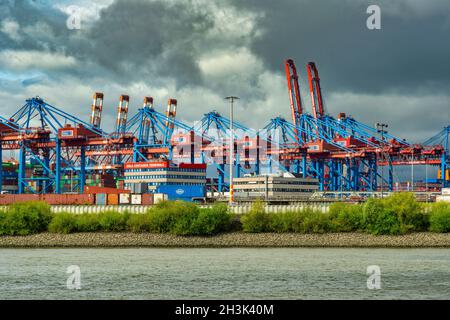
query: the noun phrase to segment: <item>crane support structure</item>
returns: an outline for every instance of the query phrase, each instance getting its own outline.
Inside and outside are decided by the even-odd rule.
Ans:
[[[91,118],[91,125],[96,128],[100,128],[101,121],[101,117],[103,106],[103,93],[98,92],[94,94],[92,107]]]
[[[318,179],[320,190],[334,192],[370,192],[384,190],[395,191],[399,180],[396,173],[397,167],[419,165],[433,166],[439,174],[439,183],[446,187],[450,182],[449,126],[422,144],[414,144],[365,124],[344,113],[339,113],[336,119],[326,111],[317,65],[313,61],[306,64],[312,107],[310,114],[303,108],[299,84],[299,77],[294,61],[288,58],[285,65],[291,117],[290,121],[280,117],[273,118],[261,129],[253,129],[233,120],[234,147],[230,147],[230,120],[214,111],[205,114],[201,120],[191,126],[177,119],[177,99],[169,99],[165,110],[160,112],[155,109],[153,96],[145,96],[137,112],[129,117],[130,97],[124,94],[120,97],[116,121],[112,133],[101,130],[101,121],[104,95],[100,92],[94,93],[89,122],[49,104],[40,97],[29,98],[11,117],[0,117],[0,155],[9,149],[18,156],[17,193],[50,193],[83,192],[87,179],[95,175],[113,175],[118,181],[123,177],[124,165],[128,162],[148,162],[165,160],[208,164],[218,184],[217,191],[222,192],[228,190],[228,167],[233,166],[233,174],[237,177],[247,174],[280,173],[285,172]],[[8,174],[0,165],[0,192],[4,187]],[[230,158],[234,159],[234,163],[228,163]],[[235,156],[229,156],[232,149]]]
[[[117,112],[117,116],[115,129],[115,133],[118,135],[125,133],[127,121],[128,113],[129,100],[129,96],[127,95],[121,95]]]

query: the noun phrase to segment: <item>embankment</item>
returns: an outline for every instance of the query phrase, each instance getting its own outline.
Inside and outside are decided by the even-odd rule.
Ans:
[[[239,232],[226,233],[208,237],[190,236],[177,236],[169,234],[119,232],[115,233],[103,232],[95,232],[91,233],[79,233],[65,234],[43,233],[25,236],[0,236],[0,248],[34,248],[67,247],[160,247],[216,247],[220,248],[235,247],[341,247],[366,248],[370,247],[385,248],[428,248],[445,247],[450,248],[450,233],[434,233],[424,232],[393,236],[389,235],[376,236],[364,233],[338,233],[316,234],[281,233],[260,233],[254,234]]]

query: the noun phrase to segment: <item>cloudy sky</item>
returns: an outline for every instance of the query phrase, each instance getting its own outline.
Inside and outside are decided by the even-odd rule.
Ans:
[[[154,96],[157,110],[163,110],[169,96],[179,100],[178,118],[189,123],[200,119],[205,112],[216,110],[227,115],[226,95],[238,95],[241,99],[237,106],[236,118],[243,124],[256,128],[264,126],[270,118],[281,115],[289,118],[289,105],[283,63],[286,58],[294,58],[300,72],[304,106],[307,111],[311,110],[307,89],[305,63],[315,60],[319,69],[327,113],[334,115],[342,111],[371,126],[376,122],[388,122],[390,133],[414,142],[424,141],[449,123],[450,109],[450,2],[446,0],[399,0],[393,1],[333,0],[223,0],[219,1],[203,0],[180,1],[170,0],[0,0],[0,114],[6,116],[13,114],[26,98],[38,95],[50,103],[87,120],[90,113],[91,95],[97,90],[105,93],[103,128],[111,130],[120,94],[130,94],[130,113],[134,113],[141,105],[144,96]],[[381,9],[381,30],[369,30],[366,26],[368,4],[377,4]],[[68,17],[80,16],[80,30],[67,28]]]

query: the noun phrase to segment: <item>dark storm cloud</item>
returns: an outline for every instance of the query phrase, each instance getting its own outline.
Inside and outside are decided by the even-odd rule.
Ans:
[[[268,67],[281,73],[283,60],[290,56],[295,59],[304,77],[305,73],[304,65],[311,60],[317,61],[323,84],[328,90],[337,91],[343,90],[374,93],[399,90],[406,93],[414,93],[419,88],[434,91],[447,91],[450,87],[450,22],[450,2],[438,1],[426,1],[418,7],[418,13],[411,9],[412,5],[419,5],[414,1],[383,2],[377,1],[345,1],[287,0],[282,2],[267,0],[231,0],[232,4],[243,9],[260,11],[266,14],[258,20],[258,27],[263,33],[262,37],[256,38],[252,46],[252,51],[263,59]],[[381,30],[370,30],[366,28],[367,10],[368,4],[378,4],[381,9]],[[432,7],[438,3],[440,11]]]
[[[282,61],[288,57],[295,59],[303,77],[305,73],[304,64],[311,60],[316,61],[323,80],[322,85],[327,91],[348,91],[370,93],[379,93],[388,91],[408,93],[446,91],[450,88],[450,17],[450,4],[437,0],[426,3],[441,3],[440,10],[425,10],[433,4],[422,5],[420,13],[414,13],[406,1],[397,1],[397,13],[388,2],[372,1],[340,1],[286,0],[282,2],[269,0],[228,0],[232,5],[245,13],[261,12],[265,15],[255,20],[260,36],[251,35],[252,39],[248,43],[253,53],[262,59],[268,69],[282,74]],[[197,61],[200,55],[218,48],[242,46],[239,40],[225,34],[221,37],[205,39],[207,33],[218,24],[211,13],[190,1],[117,0],[100,12],[100,19],[78,31],[68,30],[65,26],[67,15],[48,5],[52,2],[45,0],[8,0],[0,4],[0,19],[10,18],[20,24],[21,41],[11,41],[6,34],[0,33],[0,43],[3,49],[44,50],[61,52],[76,57],[80,62],[78,68],[68,71],[81,78],[89,78],[93,75],[109,77],[117,82],[125,83],[140,79],[155,83],[169,79],[175,80],[179,87],[187,85],[210,85],[203,82]],[[377,32],[366,29],[366,7],[374,3],[380,5],[382,12],[382,29]],[[48,28],[47,34],[35,35],[43,25]]]
[[[188,83],[196,84],[200,82],[200,73],[196,63],[199,48],[196,46],[206,32],[214,25],[214,21],[204,13],[194,9],[190,1],[173,3],[162,1],[128,0],[129,1],[120,0],[101,11],[99,20],[80,38],[76,38],[72,41],[70,49],[78,57],[88,59],[111,71],[118,75],[117,81],[128,81],[140,78],[155,81],[157,76],[176,79],[178,83],[184,85]]]
[[[16,39],[0,31],[0,50],[37,51],[73,58],[74,63],[65,67],[51,68],[37,64],[36,70],[20,69],[0,70],[0,96],[31,94],[43,95],[43,91],[58,104],[79,112],[79,100],[90,95],[89,89],[104,91],[108,98],[131,92],[138,96],[141,87],[181,98],[180,118],[199,119],[203,113],[215,108],[226,114],[227,107],[222,96],[233,94],[241,97],[238,108],[246,112],[239,113],[242,123],[262,127],[270,117],[282,114],[289,118],[289,104],[282,62],[289,57],[295,60],[304,82],[306,73],[304,65],[310,60],[317,61],[328,110],[332,115],[342,112],[351,113],[359,120],[370,125],[377,121],[388,122],[393,133],[419,141],[448,124],[450,99],[450,2],[443,0],[426,1],[412,0],[381,1],[349,0],[332,1],[302,0],[237,0],[215,1],[117,0],[100,11],[99,18],[91,21],[82,20],[81,30],[68,30],[66,26],[67,15],[52,5],[57,1],[43,0],[0,0],[0,22],[9,21],[19,25]],[[369,4],[379,4],[382,11],[382,30],[372,31],[366,28],[366,9]],[[303,83],[305,109],[311,110],[306,83]],[[112,116],[116,108],[105,108],[105,115]],[[81,0],[59,2],[66,6]],[[91,9],[85,0],[80,6]],[[29,71],[39,72],[39,76],[29,75]],[[10,77],[18,72],[21,77]]]
[[[192,5],[191,1],[176,2],[137,0],[118,0],[100,12],[100,19],[91,23],[82,21],[82,30],[68,30],[66,26],[67,15],[43,2],[17,0],[1,5],[5,12],[0,18],[19,23],[21,41],[12,41],[5,33],[0,33],[0,43],[4,49],[33,50],[45,50],[53,52],[63,52],[76,58],[80,61],[78,68],[66,72],[81,77],[103,76],[108,77],[119,83],[126,83],[137,80],[144,80],[152,83],[172,79],[180,86],[201,84],[201,77],[197,62],[198,56],[204,48],[202,41],[203,37],[214,25],[214,21],[207,13]],[[43,27],[47,28],[47,39],[36,37],[35,32]],[[24,32],[28,27],[29,33]],[[52,73],[57,77],[57,72]]]

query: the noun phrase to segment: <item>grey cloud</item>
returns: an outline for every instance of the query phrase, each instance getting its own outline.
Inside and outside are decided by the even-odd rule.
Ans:
[[[132,93],[133,108],[141,103],[142,96],[155,93],[138,91],[136,84],[145,83],[145,90],[159,90],[158,102],[163,105],[167,96],[180,97],[180,118],[191,121],[201,118],[203,113],[215,109],[227,114],[228,107],[222,96],[231,94],[240,96],[238,120],[249,125],[261,127],[278,114],[289,116],[289,103],[283,71],[283,60],[289,57],[294,58],[301,73],[305,109],[311,109],[306,87],[304,65],[311,60],[317,61],[329,113],[347,112],[369,125],[378,120],[388,122],[394,134],[420,142],[422,136],[431,135],[448,122],[450,77],[450,43],[447,39],[450,31],[449,2],[440,0],[428,1],[405,0],[391,1],[370,1],[370,4],[380,4],[382,11],[382,30],[370,32],[366,27],[368,0],[347,0],[337,1],[291,0],[278,1],[264,0],[232,0],[212,2],[208,1],[118,0],[100,11],[100,19],[82,25],[82,30],[67,30],[66,24],[67,15],[43,2],[38,3],[33,0],[10,0],[0,3],[0,20],[7,18],[18,22],[21,41],[14,41],[0,31],[0,49],[40,51],[66,55],[76,58],[76,65],[70,68],[54,70],[41,70],[42,78],[26,78],[23,82],[0,81],[0,97],[7,97],[9,93],[14,94],[14,101],[19,101],[19,94],[45,94],[54,104],[85,116],[92,91],[104,91],[110,107],[105,109],[105,117],[112,117],[118,96],[123,93]],[[237,54],[232,56],[237,67],[233,72],[204,74],[199,63],[201,57],[215,57],[222,52],[250,52],[244,56]],[[246,19],[257,25],[241,36],[236,30],[244,28]],[[235,9],[220,20],[215,14],[223,12],[225,5]],[[247,56],[255,58],[254,68],[249,66]],[[350,101],[341,98],[347,93],[355,98]],[[81,100],[86,108],[80,111]]]
[[[322,1],[306,0],[300,1],[288,0],[282,2],[267,0],[250,0],[246,1],[230,0],[234,5],[250,11],[255,10],[266,13],[258,22],[258,27],[263,31],[263,36],[254,40],[252,50],[261,57],[269,68],[276,72],[282,72],[282,61],[289,56],[296,60],[304,77],[305,73],[304,65],[311,60],[317,61],[323,81],[323,87],[331,91],[355,91],[373,93],[379,93],[385,91],[397,91],[413,93],[420,88],[437,91],[447,91],[450,87],[450,43],[447,39],[450,31],[448,21],[450,9],[450,1],[427,1],[421,5],[399,0],[394,8],[391,1]],[[382,29],[373,31],[366,29],[366,9],[369,4],[378,4],[381,8]],[[419,8],[427,12],[421,16]],[[438,2],[439,6],[432,4]]]
[[[81,59],[88,59],[92,62],[97,63],[117,76],[116,81],[125,82],[147,78],[151,81],[155,81],[158,77],[175,79],[180,85],[197,84],[201,81],[200,73],[196,63],[196,56],[200,53],[198,45],[205,33],[215,24],[206,14],[195,10],[190,1],[173,3],[161,1],[132,0],[128,1],[119,0],[101,11],[99,20],[94,23],[81,38],[73,39],[68,49]]]

